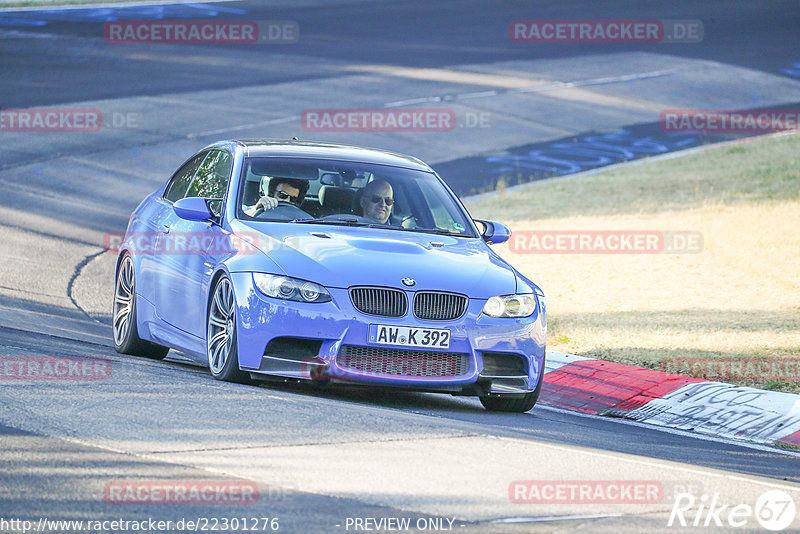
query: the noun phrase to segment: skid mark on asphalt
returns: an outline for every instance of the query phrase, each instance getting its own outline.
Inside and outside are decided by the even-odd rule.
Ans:
[[[665,76],[685,69],[669,69],[623,75],[562,82],[549,80],[530,80],[534,84],[505,90],[492,90],[430,96],[401,100],[387,103],[385,107],[399,107],[424,103],[450,101],[467,100],[497,96],[502,94],[525,93],[543,93],[554,90],[620,83],[625,83],[629,84],[636,81]],[[651,109],[652,105],[646,108]]]
[[[75,307],[84,314],[87,318],[100,324],[110,324],[110,321],[101,321],[91,315],[78,303],[73,294],[74,285],[84,268],[93,260],[99,256],[108,252],[108,249],[104,249],[99,252],[88,255],[75,266],[73,273],[67,285],[66,294]]]
[[[634,108],[656,112],[661,107],[655,103],[628,98],[622,98],[596,93],[578,87],[610,83],[617,83],[632,79],[642,79],[667,75],[671,71],[660,71],[605,78],[594,80],[588,80],[583,83],[575,82],[567,82],[464,71],[462,70],[401,67],[378,65],[359,65],[349,67],[348,70],[421,80],[495,87],[508,90],[514,90],[518,93],[535,92],[547,93],[548,96],[558,99],[624,108]],[[488,97],[498,93],[487,92]],[[475,97],[475,92],[469,94]]]

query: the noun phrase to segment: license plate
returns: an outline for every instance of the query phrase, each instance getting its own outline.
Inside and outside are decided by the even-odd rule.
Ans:
[[[372,344],[385,345],[396,345],[413,347],[447,349],[450,345],[450,331],[446,329],[421,328],[385,325],[369,325],[368,342]]]

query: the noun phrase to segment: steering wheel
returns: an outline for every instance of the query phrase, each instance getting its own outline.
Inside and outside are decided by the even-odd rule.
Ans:
[[[417,228],[418,223],[417,218],[412,215],[408,215],[401,220],[400,225],[405,229],[413,229]]]
[[[273,209],[277,209],[282,206],[289,206],[297,209],[301,209],[299,207],[289,201],[276,199],[278,204]],[[264,208],[259,206],[252,216],[254,218],[258,217],[262,213],[265,211]]]

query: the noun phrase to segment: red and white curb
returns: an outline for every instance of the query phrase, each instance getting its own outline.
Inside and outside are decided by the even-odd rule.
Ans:
[[[585,413],[624,418],[658,426],[716,436],[765,444],[786,444],[800,447],[800,395],[762,390],[630,366],[607,361],[548,351],[541,399],[543,403]]]

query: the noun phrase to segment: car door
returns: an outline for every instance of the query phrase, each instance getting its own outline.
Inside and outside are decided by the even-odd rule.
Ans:
[[[220,242],[219,234],[223,233],[219,226],[208,221],[192,221],[181,219],[171,208],[170,215],[163,220],[158,246],[159,252],[159,273],[154,285],[156,294],[156,309],[160,318],[174,327],[199,338],[205,337],[206,282],[215,264],[213,248]],[[209,199],[222,199],[227,188],[232,167],[232,156],[227,150],[215,149],[207,153],[181,198],[198,197]],[[212,203],[221,206],[222,202]]]
[[[209,151],[203,151],[190,158],[172,175],[161,197],[154,203],[152,213],[145,220],[146,226],[144,235],[137,235],[135,243],[143,243],[139,253],[141,257],[138,292],[154,305],[156,304],[155,291],[155,284],[162,269],[161,265],[164,259],[161,255],[156,253],[158,242],[164,235],[165,231],[174,220],[176,216],[171,205],[175,202],[184,197],[198,169]]]

